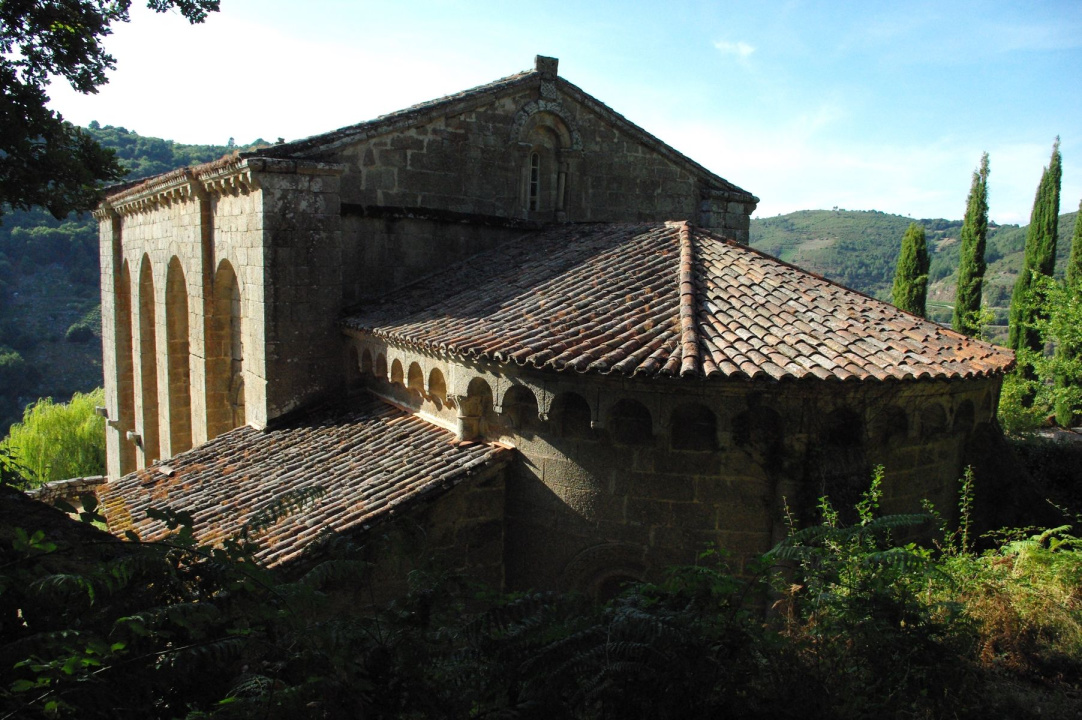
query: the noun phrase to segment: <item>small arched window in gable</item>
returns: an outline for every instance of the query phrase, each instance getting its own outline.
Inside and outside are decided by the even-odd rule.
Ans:
[[[530,155],[530,164],[528,194],[528,210],[535,211],[539,209],[540,186],[541,161],[539,152],[532,152]]]

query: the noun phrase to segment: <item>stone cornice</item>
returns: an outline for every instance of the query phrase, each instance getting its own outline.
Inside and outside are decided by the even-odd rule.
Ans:
[[[346,168],[341,165],[315,162],[269,158],[243,158],[228,156],[219,160],[187,168],[183,168],[150,178],[135,185],[122,186],[112,193],[108,192],[94,215],[101,221],[112,212],[122,215],[151,210],[160,205],[173,202],[182,202],[212,194],[222,195],[259,189],[259,173],[326,175],[341,175]]]

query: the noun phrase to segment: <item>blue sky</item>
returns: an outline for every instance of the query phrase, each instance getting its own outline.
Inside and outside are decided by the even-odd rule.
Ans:
[[[1077,209],[1082,193],[1082,2],[1050,2],[713,2],[473,2],[446,0],[382,2],[335,0],[222,0],[222,11],[194,29],[175,14],[156,16],[142,9],[109,40],[119,66],[97,96],[78,96],[59,83],[52,85],[53,106],[78,124],[93,120],[187,143],[291,139],[326,131],[529,68],[536,53],[560,57],[560,74],[673,146],[761,198],[757,217],[818,208],[873,209],[918,217],[961,218],[972,173],[983,150],[991,153],[990,214],[999,223],[1027,223],[1036,185],[1058,134],[1064,159],[1062,213]]]

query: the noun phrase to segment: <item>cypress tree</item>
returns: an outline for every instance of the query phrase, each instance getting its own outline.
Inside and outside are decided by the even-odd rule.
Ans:
[[[1049,166],[1044,170],[1035,198],[1025,244],[1024,263],[1013,290],[1010,307],[1009,346],[1016,351],[1028,348],[1038,352],[1041,348],[1041,340],[1038,333],[1030,327],[1039,309],[1031,305],[1031,293],[1034,273],[1052,276],[1054,269],[1057,235],[1061,173],[1061,161],[1058,136],[1055,141]]]
[[[1065,274],[1065,279],[1068,287],[1072,287],[1082,282],[1082,201],[1080,201],[1078,214],[1076,218],[1071,244],[1070,254]]]
[[[924,317],[926,308],[926,294],[929,264],[924,228],[913,221],[907,230],[903,238],[895,275],[892,292],[893,305],[903,310]]]
[[[989,157],[986,151],[982,156],[978,170],[974,171],[961,233],[960,261],[954,311],[952,324],[955,330],[970,336],[978,335],[983,280],[986,268],[985,255],[988,219],[987,180],[989,173]]]
[[[1081,201],[1072,236],[1070,254],[1065,274],[1065,286],[1069,297],[1082,297],[1082,203]],[[1054,380],[1057,388],[1082,385],[1082,377],[1069,371],[1063,374],[1063,368],[1069,368],[1072,361],[1082,356],[1082,347],[1077,342],[1073,343],[1062,337],[1056,347],[1057,367],[1061,371]],[[1074,425],[1076,414],[1069,400],[1060,395],[1056,400],[1055,413],[1057,422],[1060,426],[1067,427]]]

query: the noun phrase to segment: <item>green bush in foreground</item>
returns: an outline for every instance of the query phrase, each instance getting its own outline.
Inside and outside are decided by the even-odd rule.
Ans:
[[[95,413],[95,406],[104,404],[104,390],[99,388],[89,393],[75,393],[69,403],[54,403],[51,398],[43,398],[25,409],[22,422],[11,426],[9,434],[2,442],[2,446],[17,458],[26,469],[31,486],[69,478],[105,474],[105,448],[104,419]]]
[[[857,522],[845,526],[827,498],[821,499],[822,522],[793,532],[744,577],[730,575],[718,555],[706,552],[696,566],[675,568],[660,583],[631,585],[603,605],[579,596],[534,592],[505,595],[483,592],[454,575],[414,571],[406,596],[365,612],[357,610],[366,578],[365,551],[333,537],[322,562],[289,577],[260,568],[251,559],[258,527],[216,549],[194,544],[190,516],[157,513],[176,533],[162,542],[64,544],[35,529],[0,529],[0,664],[7,678],[0,687],[0,713],[12,717],[191,718],[630,718],[740,717],[745,718],[1075,718],[1082,660],[1082,545],[1066,528],[1016,532],[982,555],[971,550],[968,523],[973,477],[963,482],[961,527],[928,547],[892,539],[935,520],[935,513],[888,517],[878,514],[881,472],[856,504]],[[764,623],[762,604],[769,592],[775,601]],[[95,520],[93,501],[83,515]]]

